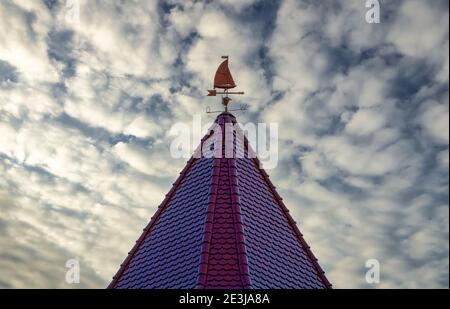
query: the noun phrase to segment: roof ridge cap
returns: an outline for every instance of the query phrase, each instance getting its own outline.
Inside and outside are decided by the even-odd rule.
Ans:
[[[228,174],[230,183],[231,199],[231,208],[232,208],[235,233],[236,244],[238,252],[238,259],[240,274],[240,278],[244,289],[251,289],[251,282],[249,273],[248,260],[246,251],[244,231],[241,214],[240,207],[240,200],[238,182],[237,172],[236,159],[225,159],[227,163],[228,169]],[[232,166],[230,168],[230,162]]]
[[[205,287],[207,279],[208,266],[210,250],[212,234],[213,225],[214,213],[217,197],[218,186],[220,174],[220,159],[214,158],[213,166],[213,170],[211,180],[211,186],[209,195],[208,208],[206,214],[206,220],[204,228],[203,237],[200,254],[199,267],[198,280],[196,288],[200,289]]]

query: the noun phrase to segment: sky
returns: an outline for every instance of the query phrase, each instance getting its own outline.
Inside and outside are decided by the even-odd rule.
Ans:
[[[223,54],[230,56],[230,68],[239,87],[246,95],[235,99],[236,104],[248,104],[249,111],[236,113],[239,122],[279,123],[278,166],[268,172],[334,288],[449,288],[449,9],[447,0],[380,1],[380,23],[366,23],[367,9],[363,0],[329,1],[288,0],[284,1],[241,0],[194,1],[80,0],[78,19],[75,0],[0,0],[0,288],[105,288],[187,161],[170,157],[170,128],[176,123],[191,124],[193,115],[200,115],[205,124],[215,119],[204,112],[207,106],[218,107],[217,99],[204,97]],[[80,261],[80,284],[66,283],[66,262],[72,259]],[[366,262],[374,258],[380,263],[380,283],[371,285],[366,280]]]

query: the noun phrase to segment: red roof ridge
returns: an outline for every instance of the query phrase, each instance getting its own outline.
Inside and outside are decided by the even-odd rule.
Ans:
[[[200,263],[199,268],[199,278],[197,288],[203,288],[206,283],[208,267],[210,247],[212,235],[212,228],[214,216],[215,207],[216,203],[215,202],[217,195],[219,175],[220,175],[220,163],[216,158],[213,165],[213,172],[211,186],[210,194],[208,204],[207,216],[205,226],[204,234],[204,238],[201,251]]]
[[[241,276],[242,284],[245,289],[250,288],[251,285],[249,273],[248,262],[245,245],[244,231],[241,216],[240,205],[240,201],[237,176],[236,159],[226,159],[228,164],[228,169],[230,184],[232,205],[231,206],[233,213],[235,222],[234,226],[235,230],[236,243],[238,252],[238,258]]]
[[[239,275],[242,288],[247,289],[251,288],[247,256],[245,246],[244,232],[241,217],[239,197],[236,169],[236,163],[235,159],[229,158],[224,158],[225,154],[225,143],[222,142],[222,150],[221,157],[214,159],[212,180],[211,184],[210,197],[208,204],[208,208],[204,234],[204,240],[202,244],[199,273],[199,278],[197,288],[204,288],[207,286],[208,270],[211,246],[211,240],[213,232],[214,219],[218,195],[219,179],[221,175],[221,169],[222,165],[226,165],[230,191],[232,216],[234,231],[235,244],[238,257]],[[234,115],[224,112],[218,116],[216,122],[220,125],[223,142],[225,139],[225,123],[237,123]]]
[[[215,158],[211,189],[204,234],[204,239],[202,245],[199,272],[199,278],[197,288],[201,289],[207,287],[208,270],[211,246],[211,240],[213,233],[214,217],[216,208],[218,184],[221,173],[221,164],[227,164],[228,176],[230,184],[231,196],[231,205],[233,220],[235,243],[238,256],[239,274],[241,282],[242,288],[246,289],[250,289],[250,281],[247,257],[245,247],[245,243],[244,234],[240,211],[239,200],[239,196],[237,184],[236,167],[234,159],[224,159],[220,158],[216,159]]]

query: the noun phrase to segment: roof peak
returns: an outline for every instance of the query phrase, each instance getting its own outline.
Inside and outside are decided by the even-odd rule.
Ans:
[[[242,159],[228,158],[222,156],[212,158],[203,156],[191,158],[142,234],[120,268],[109,287],[114,288],[218,288],[226,289],[325,288],[331,287],[318,262],[269,178],[268,174],[262,168],[258,159],[244,155]],[[226,151],[219,145],[219,134],[224,141],[226,123],[236,123],[235,116],[228,112],[223,112],[217,116],[216,122],[221,129],[213,131],[213,135],[202,139],[200,147],[214,151]],[[245,135],[233,134],[233,144],[244,144],[244,152],[250,148]]]
[[[224,123],[233,122],[233,123],[237,122],[236,119],[236,117],[234,115],[227,111],[225,111],[223,112],[217,116],[215,122],[218,123],[222,120]]]

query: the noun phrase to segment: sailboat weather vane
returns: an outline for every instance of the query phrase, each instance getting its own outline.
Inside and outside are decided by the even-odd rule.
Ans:
[[[222,59],[225,59],[219,67],[216,72],[214,80],[214,90],[208,90],[208,96],[213,96],[222,95],[222,103],[225,109],[225,112],[232,111],[228,109],[228,106],[232,100],[228,95],[242,95],[245,93],[243,92],[229,91],[237,86],[234,81],[228,66],[228,62],[229,56],[222,56]],[[236,109],[236,111],[244,110],[248,109],[244,106],[239,109]],[[207,108],[207,113],[215,113],[208,110]],[[221,89],[221,91],[217,91],[216,89]]]

